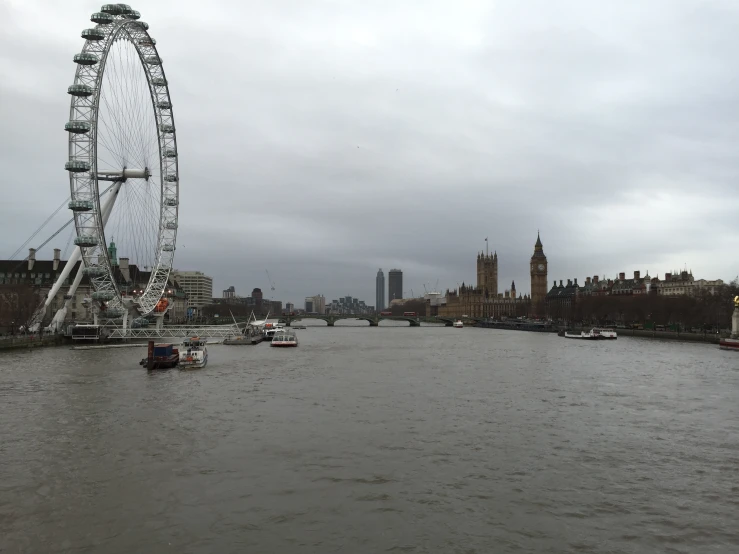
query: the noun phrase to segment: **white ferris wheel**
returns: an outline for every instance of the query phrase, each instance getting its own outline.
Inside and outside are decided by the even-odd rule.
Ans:
[[[73,56],[77,67],[73,84],[67,89],[71,99],[70,116],[65,128],[69,136],[69,159],[64,165],[69,174],[71,199],[68,205],[74,216],[76,250],[66,266],[71,269],[80,258],[83,263],[71,286],[76,289],[83,275],[88,277],[93,291],[91,295],[97,320],[101,323],[114,323],[149,314],[154,311],[166,288],[174,257],[178,220],[179,190],[178,155],[172,105],[167,81],[155,41],[148,33],[148,24],[140,20],[140,14],[125,4],[106,4],[90,17],[95,26],[82,30],[81,37],[86,40],[81,52]],[[146,284],[137,290],[125,290],[120,284],[117,256],[125,257],[139,269]]]

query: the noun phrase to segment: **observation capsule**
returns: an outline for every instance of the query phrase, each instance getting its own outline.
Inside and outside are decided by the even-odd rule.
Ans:
[[[96,236],[90,235],[78,235],[74,240],[74,244],[81,247],[92,247],[97,246],[98,240]]]
[[[90,170],[90,165],[88,162],[80,160],[71,160],[65,163],[65,169],[70,172],[85,172]]]
[[[120,4],[106,4],[101,7],[101,12],[109,14],[114,16],[117,15],[123,15],[124,11]],[[129,9],[130,11],[130,6]]]
[[[86,52],[81,52],[83,53],[75,54],[73,59],[75,63],[82,65],[92,66],[98,63],[99,61],[98,57],[94,54]]]
[[[82,84],[74,84],[68,87],[68,94],[75,96],[82,97],[89,97],[94,93],[93,88],[88,85]]]
[[[101,276],[107,274],[107,270],[103,267],[97,266],[87,266],[89,267],[84,267],[82,271],[84,276],[85,275],[92,277]]]
[[[86,121],[68,121],[64,127],[66,131],[78,134],[88,133],[90,131],[91,127],[90,123]]]
[[[84,29],[81,34],[81,38],[92,41],[98,41],[104,39],[106,35],[101,29],[97,28],[90,29]]]
[[[111,15],[106,13],[98,12],[92,14],[91,19],[92,22],[102,25],[107,25],[112,23],[114,19]]]
[[[73,200],[68,203],[68,208],[73,211],[78,212],[82,212],[91,211],[94,207],[94,203],[89,200]]]
[[[101,291],[96,291],[91,294],[92,299],[95,300],[108,301],[114,298],[115,294],[112,290],[103,290]]]

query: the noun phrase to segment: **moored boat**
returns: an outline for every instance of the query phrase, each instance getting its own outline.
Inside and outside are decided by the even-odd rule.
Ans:
[[[179,367],[182,369],[199,369],[206,366],[208,359],[208,354],[206,345],[206,341],[197,337],[188,338],[183,341],[181,351],[179,355]]]
[[[283,329],[282,331],[275,333],[273,337],[271,342],[271,346],[276,347],[297,347],[299,342],[295,333],[291,331],[287,331]]]
[[[461,319],[460,321],[459,319],[455,321],[454,320],[453,327],[456,328],[463,328],[464,326],[464,324]]]
[[[233,335],[223,340],[223,345],[251,345],[252,343],[250,338],[245,335]]]
[[[174,348],[172,344],[154,344],[154,341],[149,341],[147,356],[140,361],[140,365],[150,370],[163,369],[169,369],[178,365],[179,359],[179,352],[177,348]]]
[[[264,340],[271,341],[276,334],[285,330],[284,324],[278,323],[266,323],[264,327]]]
[[[565,331],[564,338],[588,340],[613,340],[617,339],[617,334],[615,330],[607,328],[593,328],[587,332],[583,331],[579,333]]]
[[[731,338],[722,338],[719,342],[720,349],[724,350],[739,351],[739,339]]]

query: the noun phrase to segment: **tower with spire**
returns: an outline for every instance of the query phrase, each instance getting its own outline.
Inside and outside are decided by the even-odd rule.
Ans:
[[[545,307],[544,303],[547,292],[547,274],[548,264],[547,259],[543,251],[543,245],[540,238],[540,234],[538,232],[533,255],[530,262],[531,290],[531,314],[535,317],[545,317]]]
[[[118,266],[117,248],[113,239],[112,238],[110,244],[108,247],[108,254],[111,266]]]

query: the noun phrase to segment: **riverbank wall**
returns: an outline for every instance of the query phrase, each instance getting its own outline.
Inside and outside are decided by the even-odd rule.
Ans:
[[[618,336],[629,336],[645,338],[649,338],[695,342],[700,342],[718,344],[720,340],[721,336],[715,333],[701,333],[683,332],[661,331],[633,329],[616,329]],[[587,332],[591,328],[581,329]]]
[[[633,329],[615,329],[619,337],[625,336],[656,339],[673,340],[677,340],[691,342],[700,342],[714,344],[718,344],[722,336],[718,334],[705,332],[701,333],[647,330]],[[486,328],[535,332],[557,332],[566,328],[559,328],[549,324],[516,322],[479,322],[476,326]],[[587,332],[593,327],[575,327],[567,329],[578,334],[583,331]]]
[[[59,335],[43,336],[28,335],[30,336],[17,335],[19,336],[4,337],[0,338],[0,351],[4,350],[19,349],[29,349],[47,346],[58,346],[66,343],[65,338]]]

